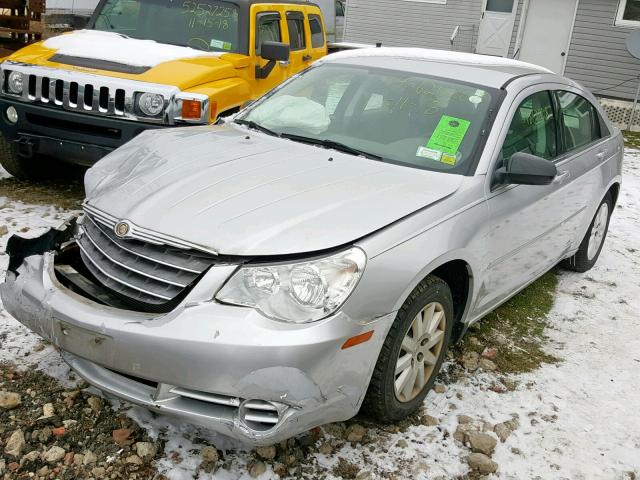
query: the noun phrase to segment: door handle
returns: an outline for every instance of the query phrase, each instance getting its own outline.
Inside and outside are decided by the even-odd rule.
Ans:
[[[605,154],[605,152],[603,151],[596,153],[596,157],[601,160],[602,159],[604,158]]]
[[[279,61],[279,63],[282,67],[286,67],[290,65],[290,61],[289,60],[285,60],[283,61]]]
[[[569,170],[564,170],[566,171],[559,171],[553,181],[553,183],[560,184],[565,182],[569,179],[570,175]]]
[[[310,55],[304,55],[302,58],[303,61],[310,61],[312,58],[312,56]]]

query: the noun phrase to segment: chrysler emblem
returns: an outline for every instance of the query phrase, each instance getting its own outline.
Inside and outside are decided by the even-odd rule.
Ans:
[[[124,221],[121,221],[116,224],[114,228],[114,232],[118,237],[123,238],[128,234],[130,230],[130,226],[128,222]]]

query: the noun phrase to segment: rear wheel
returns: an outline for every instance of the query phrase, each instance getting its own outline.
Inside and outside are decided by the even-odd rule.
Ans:
[[[575,255],[563,261],[562,266],[567,269],[579,272],[586,272],[594,266],[601,252],[607,232],[613,205],[611,195],[607,193],[596,211],[596,213]]]
[[[4,136],[0,134],[0,165],[9,173],[16,178],[24,180],[36,180],[44,178],[47,174],[48,170],[47,165],[40,156],[26,157],[20,156],[15,142],[7,140]]]
[[[395,422],[418,410],[428,392],[432,388],[445,356],[452,332],[454,320],[452,295],[448,285],[441,279],[435,276],[430,276],[418,285],[400,309],[384,343],[373,374],[363,405],[363,412],[372,416],[381,421]]]

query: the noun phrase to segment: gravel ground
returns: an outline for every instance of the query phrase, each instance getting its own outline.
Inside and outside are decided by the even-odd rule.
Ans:
[[[610,233],[598,265],[587,274],[559,273],[554,305],[547,316],[545,353],[551,361],[527,373],[508,373],[500,360],[506,351],[529,345],[529,339],[507,338],[503,345],[484,345],[484,337],[470,338],[465,343],[474,347],[451,354],[441,381],[427,397],[421,413],[397,425],[382,426],[362,418],[318,428],[288,442],[255,451],[206,430],[101,396],[72,375],[53,348],[43,343],[0,309],[0,478],[132,478],[209,479],[268,478],[447,479],[451,478],[550,479],[635,479],[640,473],[640,391],[636,386],[640,373],[640,256],[637,251],[640,232],[640,150],[629,150],[626,156],[624,186],[610,228]],[[38,190],[6,178],[0,180],[0,253],[11,233],[35,236],[73,214],[81,197],[80,183],[54,183]],[[0,255],[0,279],[6,267],[7,255]]]

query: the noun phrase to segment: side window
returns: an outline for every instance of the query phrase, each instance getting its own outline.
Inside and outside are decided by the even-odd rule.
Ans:
[[[344,6],[343,2],[338,0],[338,1],[335,2],[336,11],[335,13],[337,17],[343,17],[344,15]]]
[[[258,14],[256,21],[255,46],[256,55],[260,55],[260,49],[263,42],[270,41],[281,42],[282,39],[279,20],[280,20],[279,14],[274,12],[267,13],[262,13]]]
[[[501,153],[502,164],[516,152],[524,152],[547,159],[553,159],[557,154],[557,145],[555,121],[550,92],[545,91],[534,94],[526,98],[517,109],[504,142]]]
[[[304,18],[302,13],[298,12],[287,12],[287,23],[289,34],[291,51],[302,50],[306,48],[306,45],[304,29]]]
[[[561,120],[560,124],[564,137],[564,143],[567,151],[577,149],[594,141],[602,137],[598,112],[594,106],[586,99],[578,95],[565,91],[558,91],[557,95],[561,111]]]
[[[324,34],[321,21],[320,16],[312,14],[308,16],[311,35],[311,40],[312,48],[318,48],[324,46]]]

